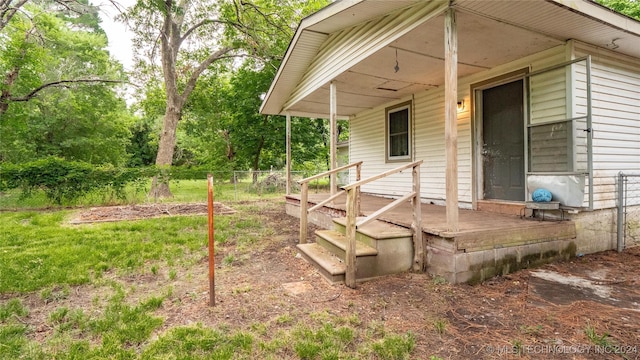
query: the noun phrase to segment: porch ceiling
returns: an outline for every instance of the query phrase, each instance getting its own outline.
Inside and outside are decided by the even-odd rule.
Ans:
[[[514,2],[478,0],[459,0],[454,3],[457,10],[458,42],[458,76],[463,77],[563,44],[571,38],[636,57],[640,57],[640,23],[609,11],[588,1],[571,1],[572,8],[565,5],[563,0],[535,0]],[[390,43],[377,52],[344,71],[333,76],[337,86],[337,109],[339,116],[346,117],[422,90],[442,86],[444,82],[444,15],[440,14]],[[316,89],[286,109],[282,108],[297,84],[303,77],[321,44],[329,36],[316,31],[336,31],[341,29],[336,24],[345,24],[345,16],[357,14],[363,17],[361,10],[372,4],[357,2],[353,6],[310,25],[316,38],[315,51],[306,41],[307,62],[294,62],[295,56],[304,53],[297,48],[295,38],[261,109],[262,113],[281,114],[287,111],[293,115],[327,117],[329,106],[329,84],[318,84]],[[368,8],[369,16],[386,9]],[[395,72],[396,58],[400,70]],[[404,1],[403,6],[410,5],[411,1]]]

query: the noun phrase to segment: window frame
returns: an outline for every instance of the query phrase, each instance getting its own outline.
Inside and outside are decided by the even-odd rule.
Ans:
[[[404,102],[385,108],[385,160],[387,163],[398,162],[404,162],[412,160],[412,100]],[[394,156],[391,155],[391,136],[397,134],[390,134],[390,115],[396,113],[407,110],[407,130],[406,134],[407,142],[407,154]]]

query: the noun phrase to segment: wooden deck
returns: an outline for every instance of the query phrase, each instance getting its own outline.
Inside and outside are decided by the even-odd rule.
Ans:
[[[428,250],[427,260],[434,273],[443,275],[452,282],[466,282],[470,280],[483,280],[498,273],[507,273],[520,268],[532,266],[560,258],[567,258],[575,254],[576,225],[571,221],[545,220],[517,215],[510,215],[493,212],[460,209],[459,218],[459,232],[447,231],[445,206],[422,204],[422,224],[423,238]],[[411,204],[407,202],[382,216],[381,220],[410,229],[412,213]],[[381,208],[392,201],[391,199],[363,194],[361,200],[361,212],[366,216]],[[341,196],[319,211],[333,218],[345,215],[345,196]],[[291,194],[287,199],[287,211],[290,215],[299,216],[299,208],[300,196]],[[327,198],[329,194],[309,194],[310,207]],[[493,268],[493,270],[481,270],[485,268]],[[512,259],[505,263],[504,258]],[[328,227],[326,223],[320,226]]]
[[[457,242],[457,251],[469,251],[514,245],[519,245],[523,243],[550,240],[549,236],[565,239],[569,237],[575,237],[575,225],[569,221],[542,220],[535,218],[484,211],[460,209],[459,218],[459,231],[451,232],[447,231],[445,206],[422,204],[422,222],[423,232],[427,236],[432,235]],[[381,220],[397,225],[410,228],[412,210],[410,204],[408,203],[399,207],[382,216]],[[363,194],[361,202],[361,210],[364,215],[369,215],[392,201],[391,199]],[[338,216],[345,211],[345,196],[340,196],[333,204],[325,206]],[[309,194],[309,203],[315,204],[327,198],[329,194]],[[292,195],[287,198],[299,204],[299,195]]]

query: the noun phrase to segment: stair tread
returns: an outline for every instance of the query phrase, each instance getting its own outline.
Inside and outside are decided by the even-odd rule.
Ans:
[[[411,230],[406,228],[378,220],[375,220],[361,227],[358,227],[357,231],[373,239],[380,240],[413,236]],[[343,226],[346,226],[346,217],[333,218],[334,222]],[[364,217],[358,217],[357,221],[364,219]]]
[[[318,265],[332,275],[338,275],[346,273],[346,266],[339,258],[323,247],[316,243],[307,243],[305,244],[298,244],[297,248],[301,251]]]
[[[337,247],[346,252],[347,240],[345,235],[337,231],[333,230],[317,230],[316,234]],[[378,250],[359,241],[356,241],[356,256],[374,256],[378,254]]]

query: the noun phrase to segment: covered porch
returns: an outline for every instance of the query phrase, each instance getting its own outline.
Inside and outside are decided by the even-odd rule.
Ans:
[[[328,170],[329,179],[330,196],[337,195],[337,119],[349,120],[349,184],[341,188],[347,192],[329,203],[320,205],[329,195],[307,194],[301,181],[303,201],[294,195],[287,196],[287,211],[333,231],[331,239],[316,238],[346,264],[346,286],[355,286],[356,279],[388,273],[384,270],[362,274],[360,270],[393,262],[368,259],[381,253],[378,244],[393,253],[398,248],[407,249],[402,257],[389,257],[402,264],[399,268],[430,271],[456,283],[481,281],[492,276],[560,258],[568,258],[576,253],[576,224],[566,221],[538,221],[522,216],[540,177],[576,180],[577,201],[557,201],[571,211],[593,210],[594,194],[591,110],[591,52],[603,50],[637,58],[639,25],[589,0],[489,1],[465,0],[414,0],[380,1],[355,0],[335,2],[301,21],[260,110],[264,114],[283,115],[286,119],[287,173],[291,173],[291,117],[327,118],[330,124]],[[391,245],[366,227],[388,224],[411,230],[400,245]],[[301,221],[301,245],[308,249],[306,221]],[[510,216],[486,211],[486,207],[514,209]],[[595,49],[578,58],[579,46]],[[330,268],[337,274],[343,269],[338,262]],[[288,175],[288,194],[293,180]],[[419,174],[422,162],[427,170]]]
[[[421,203],[421,220],[422,240],[426,253],[426,268],[429,273],[443,277],[452,283],[479,282],[495,276],[557,260],[569,258],[575,256],[575,246],[576,228],[574,222],[568,221],[535,218],[531,217],[533,209],[526,209],[523,204],[504,203],[501,209],[494,208],[490,211],[459,209],[459,228],[456,232],[448,230],[445,206]],[[331,228],[334,220],[346,217],[346,195],[341,195],[332,202],[309,214],[309,222],[323,229]],[[407,229],[411,228],[413,209],[412,202],[408,201],[381,215],[378,220]],[[393,199],[361,193],[360,215],[368,216],[391,203]],[[289,215],[300,217],[300,194],[286,195],[286,210]],[[329,193],[308,194],[308,207],[312,207],[330,197]],[[305,241],[312,240],[311,231]],[[495,210],[509,213],[500,213]]]

